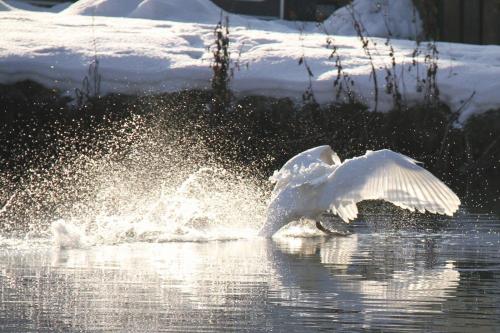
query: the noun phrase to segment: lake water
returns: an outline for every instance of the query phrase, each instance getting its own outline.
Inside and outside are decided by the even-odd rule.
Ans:
[[[78,332],[123,331],[132,332],[195,331],[266,331],[309,332],[313,331],[378,332],[500,332],[500,221],[493,216],[462,213],[448,222],[439,222],[431,229],[403,227],[397,229],[375,223],[355,222],[348,236],[322,237],[281,237],[270,240],[255,238],[222,241],[186,242],[123,242],[116,244],[97,244],[80,249],[60,249],[43,239],[22,240],[2,239],[0,251],[0,332],[30,332],[57,331]]]

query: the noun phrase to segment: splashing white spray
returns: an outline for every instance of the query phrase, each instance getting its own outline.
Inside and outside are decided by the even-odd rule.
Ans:
[[[21,232],[16,235],[35,234],[42,238],[52,238],[53,242],[60,247],[80,247],[90,245],[142,241],[154,242],[177,241],[196,241],[253,237],[264,220],[266,194],[257,181],[220,167],[208,158],[209,152],[198,142],[178,142],[185,139],[170,136],[161,128],[148,127],[136,117],[121,126],[126,135],[110,137],[102,152],[83,153],[64,155],[49,168],[34,171],[27,181],[19,187],[15,199],[9,206],[6,215]]]
[[[115,214],[104,214],[96,215],[91,222],[87,224],[87,231],[85,236],[74,226],[82,223],[82,219],[65,222],[60,220],[53,223],[52,228],[56,244],[66,247],[78,247],[88,244],[110,244],[137,241],[161,242],[172,241],[198,241],[245,238],[253,237],[264,219],[265,207],[262,203],[263,195],[260,189],[250,181],[233,175],[225,170],[213,168],[203,167],[190,175],[177,188],[170,191],[161,187],[158,197],[150,200],[140,199],[131,199],[130,204],[135,206],[138,200],[143,203],[134,211],[125,206],[122,212],[119,208]]]

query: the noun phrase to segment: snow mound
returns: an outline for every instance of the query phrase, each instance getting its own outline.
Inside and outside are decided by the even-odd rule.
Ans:
[[[413,39],[422,33],[422,23],[418,13],[411,0],[383,0],[379,1],[365,0],[354,0],[351,6],[346,6],[341,8],[336,11],[327,19],[323,23],[328,32],[335,35],[356,35],[356,31],[354,27],[353,14],[358,22],[361,22],[366,31],[366,35],[373,37],[389,37],[405,39]]]
[[[142,1],[140,0],[80,0],[61,12],[62,14],[96,16],[126,17],[135,10]]]
[[[209,0],[81,0],[66,9],[61,13],[75,15],[89,15],[119,17],[140,18],[144,19],[163,20],[182,22],[208,23],[213,24],[219,21],[221,13],[227,14]]]
[[[141,2],[133,12],[128,16],[134,18],[164,19],[169,20],[187,22],[200,22],[213,23],[219,21],[221,14],[221,9],[219,8],[210,1],[204,0],[184,0],[180,1],[164,0],[146,0]]]

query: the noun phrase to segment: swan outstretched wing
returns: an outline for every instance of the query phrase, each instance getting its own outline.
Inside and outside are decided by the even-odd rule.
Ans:
[[[333,167],[341,164],[340,160],[337,155],[333,151],[330,146],[324,145],[307,150],[294,156],[278,171],[276,171],[271,178],[269,179],[275,183],[273,194],[277,194],[278,193],[287,186],[295,186],[310,182],[317,178],[330,174],[333,169]]]
[[[459,207],[460,201],[453,191],[428,171],[418,165],[416,161],[404,155],[387,150],[369,151],[363,156],[347,160],[328,177],[325,200],[329,200],[329,208],[347,222],[355,218],[358,213],[356,203],[365,200],[386,200],[402,208],[414,211],[452,215]]]

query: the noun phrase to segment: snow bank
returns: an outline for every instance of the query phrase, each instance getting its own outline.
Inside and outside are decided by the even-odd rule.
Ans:
[[[11,83],[27,79],[35,80],[49,87],[61,89],[71,95],[75,88],[80,88],[95,55],[99,60],[99,72],[102,77],[102,93],[148,94],[196,88],[210,88],[212,54],[207,48],[214,43],[213,24],[204,24],[107,17],[40,13],[15,10],[0,12],[0,27],[3,42],[0,46],[0,83]],[[290,97],[299,101],[310,82],[304,65],[297,64],[300,57],[305,56],[313,74],[312,87],[317,101],[321,103],[331,102],[335,97],[333,82],[337,75],[334,59],[330,59],[331,50],[326,47],[326,35],[317,33],[298,33],[295,29],[282,26],[267,30],[240,26],[230,28],[232,58],[239,58],[240,67],[231,83],[234,93],[243,95],[256,94],[279,97]],[[472,114],[500,107],[500,46],[484,46],[438,43],[439,57],[437,78],[442,100],[454,110],[461,110],[461,122]],[[355,93],[361,101],[374,108],[374,92],[370,65],[357,37],[336,36],[335,41],[344,69],[353,80]],[[425,77],[426,68],[421,54],[419,68],[411,66],[415,42],[393,39],[399,85],[405,101],[409,104],[423,100],[422,93],[417,92],[416,76]],[[371,50],[380,86],[378,111],[390,110],[393,106],[392,96],[384,92],[385,67],[391,67],[390,51],[384,44],[385,40],[376,40],[377,46]],[[462,105],[475,90],[475,95],[469,103]],[[120,1],[124,8],[134,0]]]
[[[351,7],[343,7],[334,12],[329,18],[324,21],[324,26],[329,33],[336,35],[357,35],[354,27],[353,14],[358,22],[361,22],[368,36],[377,37],[388,37],[408,39],[413,39],[422,33],[422,23],[418,14],[411,0],[381,0],[377,1],[369,0],[354,0]]]

